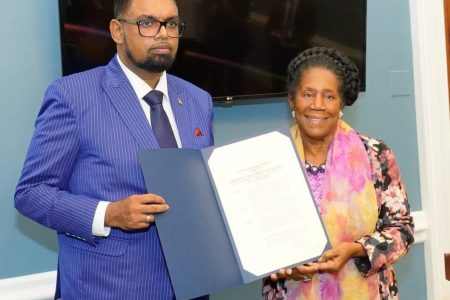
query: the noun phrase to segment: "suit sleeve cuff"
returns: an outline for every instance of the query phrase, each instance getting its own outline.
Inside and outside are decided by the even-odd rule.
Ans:
[[[102,237],[106,237],[110,234],[111,228],[104,225],[106,209],[110,202],[104,201],[100,201],[96,209],[93,221],[92,228],[92,234],[95,236]]]

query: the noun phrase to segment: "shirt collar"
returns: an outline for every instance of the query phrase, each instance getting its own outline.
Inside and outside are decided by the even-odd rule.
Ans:
[[[138,99],[142,99],[147,93],[149,93],[152,89],[147,83],[133,72],[123,63],[118,55],[116,55],[119,64],[126,76],[130,83],[138,98]],[[158,83],[155,89],[162,92],[165,97],[163,98],[169,99],[168,95],[167,80],[167,75],[165,70],[161,75]]]

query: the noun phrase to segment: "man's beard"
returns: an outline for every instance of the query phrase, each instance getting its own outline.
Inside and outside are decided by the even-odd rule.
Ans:
[[[154,57],[147,56],[144,61],[139,61],[134,57],[127,44],[125,40],[126,54],[128,58],[136,67],[147,71],[153,73],[160,73],[167,70],[172,66],[174,62],[174,58],[169,54],[160,54]]]

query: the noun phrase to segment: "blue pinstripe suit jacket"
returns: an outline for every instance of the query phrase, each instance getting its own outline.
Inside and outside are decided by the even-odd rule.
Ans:
[[[135,93],[115,57],[108,65],[59,79],[49,86],[35,125],[35,131],[29,148],[15,196],[15,206],[21,213],[45,226],[57,231],[59,246],[59,277],[63,299],[173,299],[173,294],[155,226],[147,230],[129,232],[113,229],[108,238],[99,238],[92,235],[92,222],[97,205],[100,200],[116,201],[132,194],[142,194],[147,192],[138,160],[138,150],[159,148]],[[183,146],[187,148],[202,148],[213,144],[212,127],[213,110],[210,94],[177,77],[168,75],[169,96]],[[201,130],[203,136],[196,136],[197,128]]]

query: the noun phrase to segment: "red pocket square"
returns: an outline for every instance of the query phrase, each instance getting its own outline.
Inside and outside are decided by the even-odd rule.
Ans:
[[[198,136],[197,137],[199,136],[203,136],[203,134],[200,128],[195,128],[194,132],[194,136]]]

